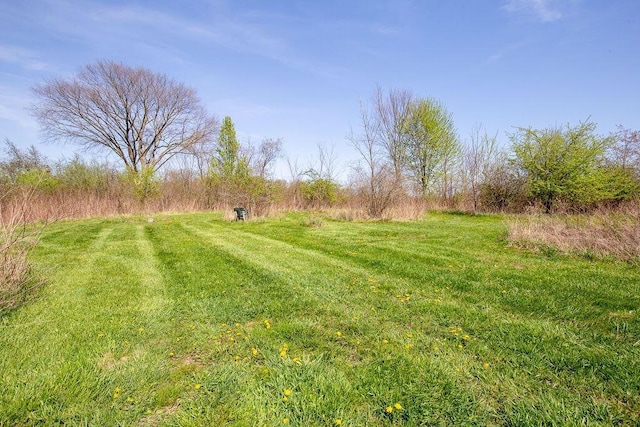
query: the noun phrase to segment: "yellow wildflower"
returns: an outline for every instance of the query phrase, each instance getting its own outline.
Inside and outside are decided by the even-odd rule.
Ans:
[[[271,324],[269,320],[265,320],[264,323],[266,328],[269,329],[271,328]]]
[[[394,405],[395,409],[400,410],[404,409],[403,408],[400,403],[395,403]]]
[[[252,348],[252,353],[255,357],[258,353],[258,350],[256,348]]]
[[[201,384],[195,384],[194,387],[195,389],[199,389],[201,388]]]
[[[292,390],[290,389],[285,389],[284,391],[284,395],[286,396],[290,396],[292,394]]]
[[[289,424],[289,418],[284,418],[283,420],[283,424]]]
[[[393,407],[391,406],[387,406],[386,408],[386,412],[388,413],[392,413],[393,411]]]
[[[336,335],[338,338],[342,337],[342,334],[339,330],[338,332],[337,330]]]
[[[336,419],[335,422],[336,425],[342,425],[342,420],[340,419]]]

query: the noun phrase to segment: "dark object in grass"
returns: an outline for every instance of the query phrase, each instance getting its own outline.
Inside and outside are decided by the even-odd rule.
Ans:
[[[243,207],[235,207],[234,210],[236,214],[236,221],[244,221],[247,219],[248,213],[247,209]]]

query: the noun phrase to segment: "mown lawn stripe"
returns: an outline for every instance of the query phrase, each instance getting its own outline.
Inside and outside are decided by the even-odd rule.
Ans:
[[[319,228],[307,227],[298,214],[268,221],[226,222],[209,213],[157,216],[152,223],[138,217],[56,224],[46,232],[35,256],[39,268],[53,272],[39,300],[0,320],[1,424],[140,425],[282,425],[327,426],[339,419],[346,425],[591,425],[634,424],[640,411],[638,300],[640,272],[620,263],[527,253],[505,246],[499,217],[465,217],[435,214],[422,221],[407,223],[353,223],[324,220]],[[23,344],[24,366],[14,359],[7,347]],[[61,355],[46,358],[52,348]],[[52,366],[32,362],[49,359]]]

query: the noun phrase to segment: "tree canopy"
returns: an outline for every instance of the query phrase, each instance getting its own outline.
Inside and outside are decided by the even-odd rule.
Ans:
[[[528,186],[532,196],[543,204],[547,213],[551,212],[556,202],[563,199],[578,202],[583,198],[601,191],[600,185],[603,181],[601,164],[610,139],[595,135],[595,123],[587,122],[575,126],[557,127],[540,130],[529,128],[520,128],[510,136],[513,144],[514,162],[526,175]]]
[[[222,123],[217,143],[217,147],[213,155],[212,162],[212,173],[216,176],[227,179],[248,176],[249,172],[248,162],[245,156],[241,155],[240,144],[237,139],[235,128],[231,117],[225,116]]]
[[[444,163],[449,158],[453,157],[459,150],[458,138],[452,116],[441,102],[433,98],[415,100],[410,105],[409,113],[403,127],[406,151],[405,158],[408,171],[417,184],[423,197],[428,195],[429,189]]]
[[[217,129],[217,120],[208,114],[200,102],[195,90],[173,80],[162,74],[155,73],[143,67],[132,67],[112,61],[101,61],[84,67],[76,76],[69,79],[52,79],[32,89],[39,101],[31,109],[42,126],[46,137],[51,140],[73,141],[89,148],[102,148],[112,152],[133,172],[155,171],[177,154],[186,153],[195,146],[205,143],[213,138]]]

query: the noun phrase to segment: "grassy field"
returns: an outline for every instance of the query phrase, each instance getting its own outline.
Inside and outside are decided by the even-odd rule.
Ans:
[[[37,300],[0,318],[0,425],[278,426],[493,425],[633,425],[640,422],[640,269],[626,263],[531,253],[508,247],[501,217],[431,214],[417,222],[364,223],[308,219],[302,215],[242,223],[227,222],[205,213],[148,218],[97,219],[49,225],[32,257],[37,271],[48,279]]]

